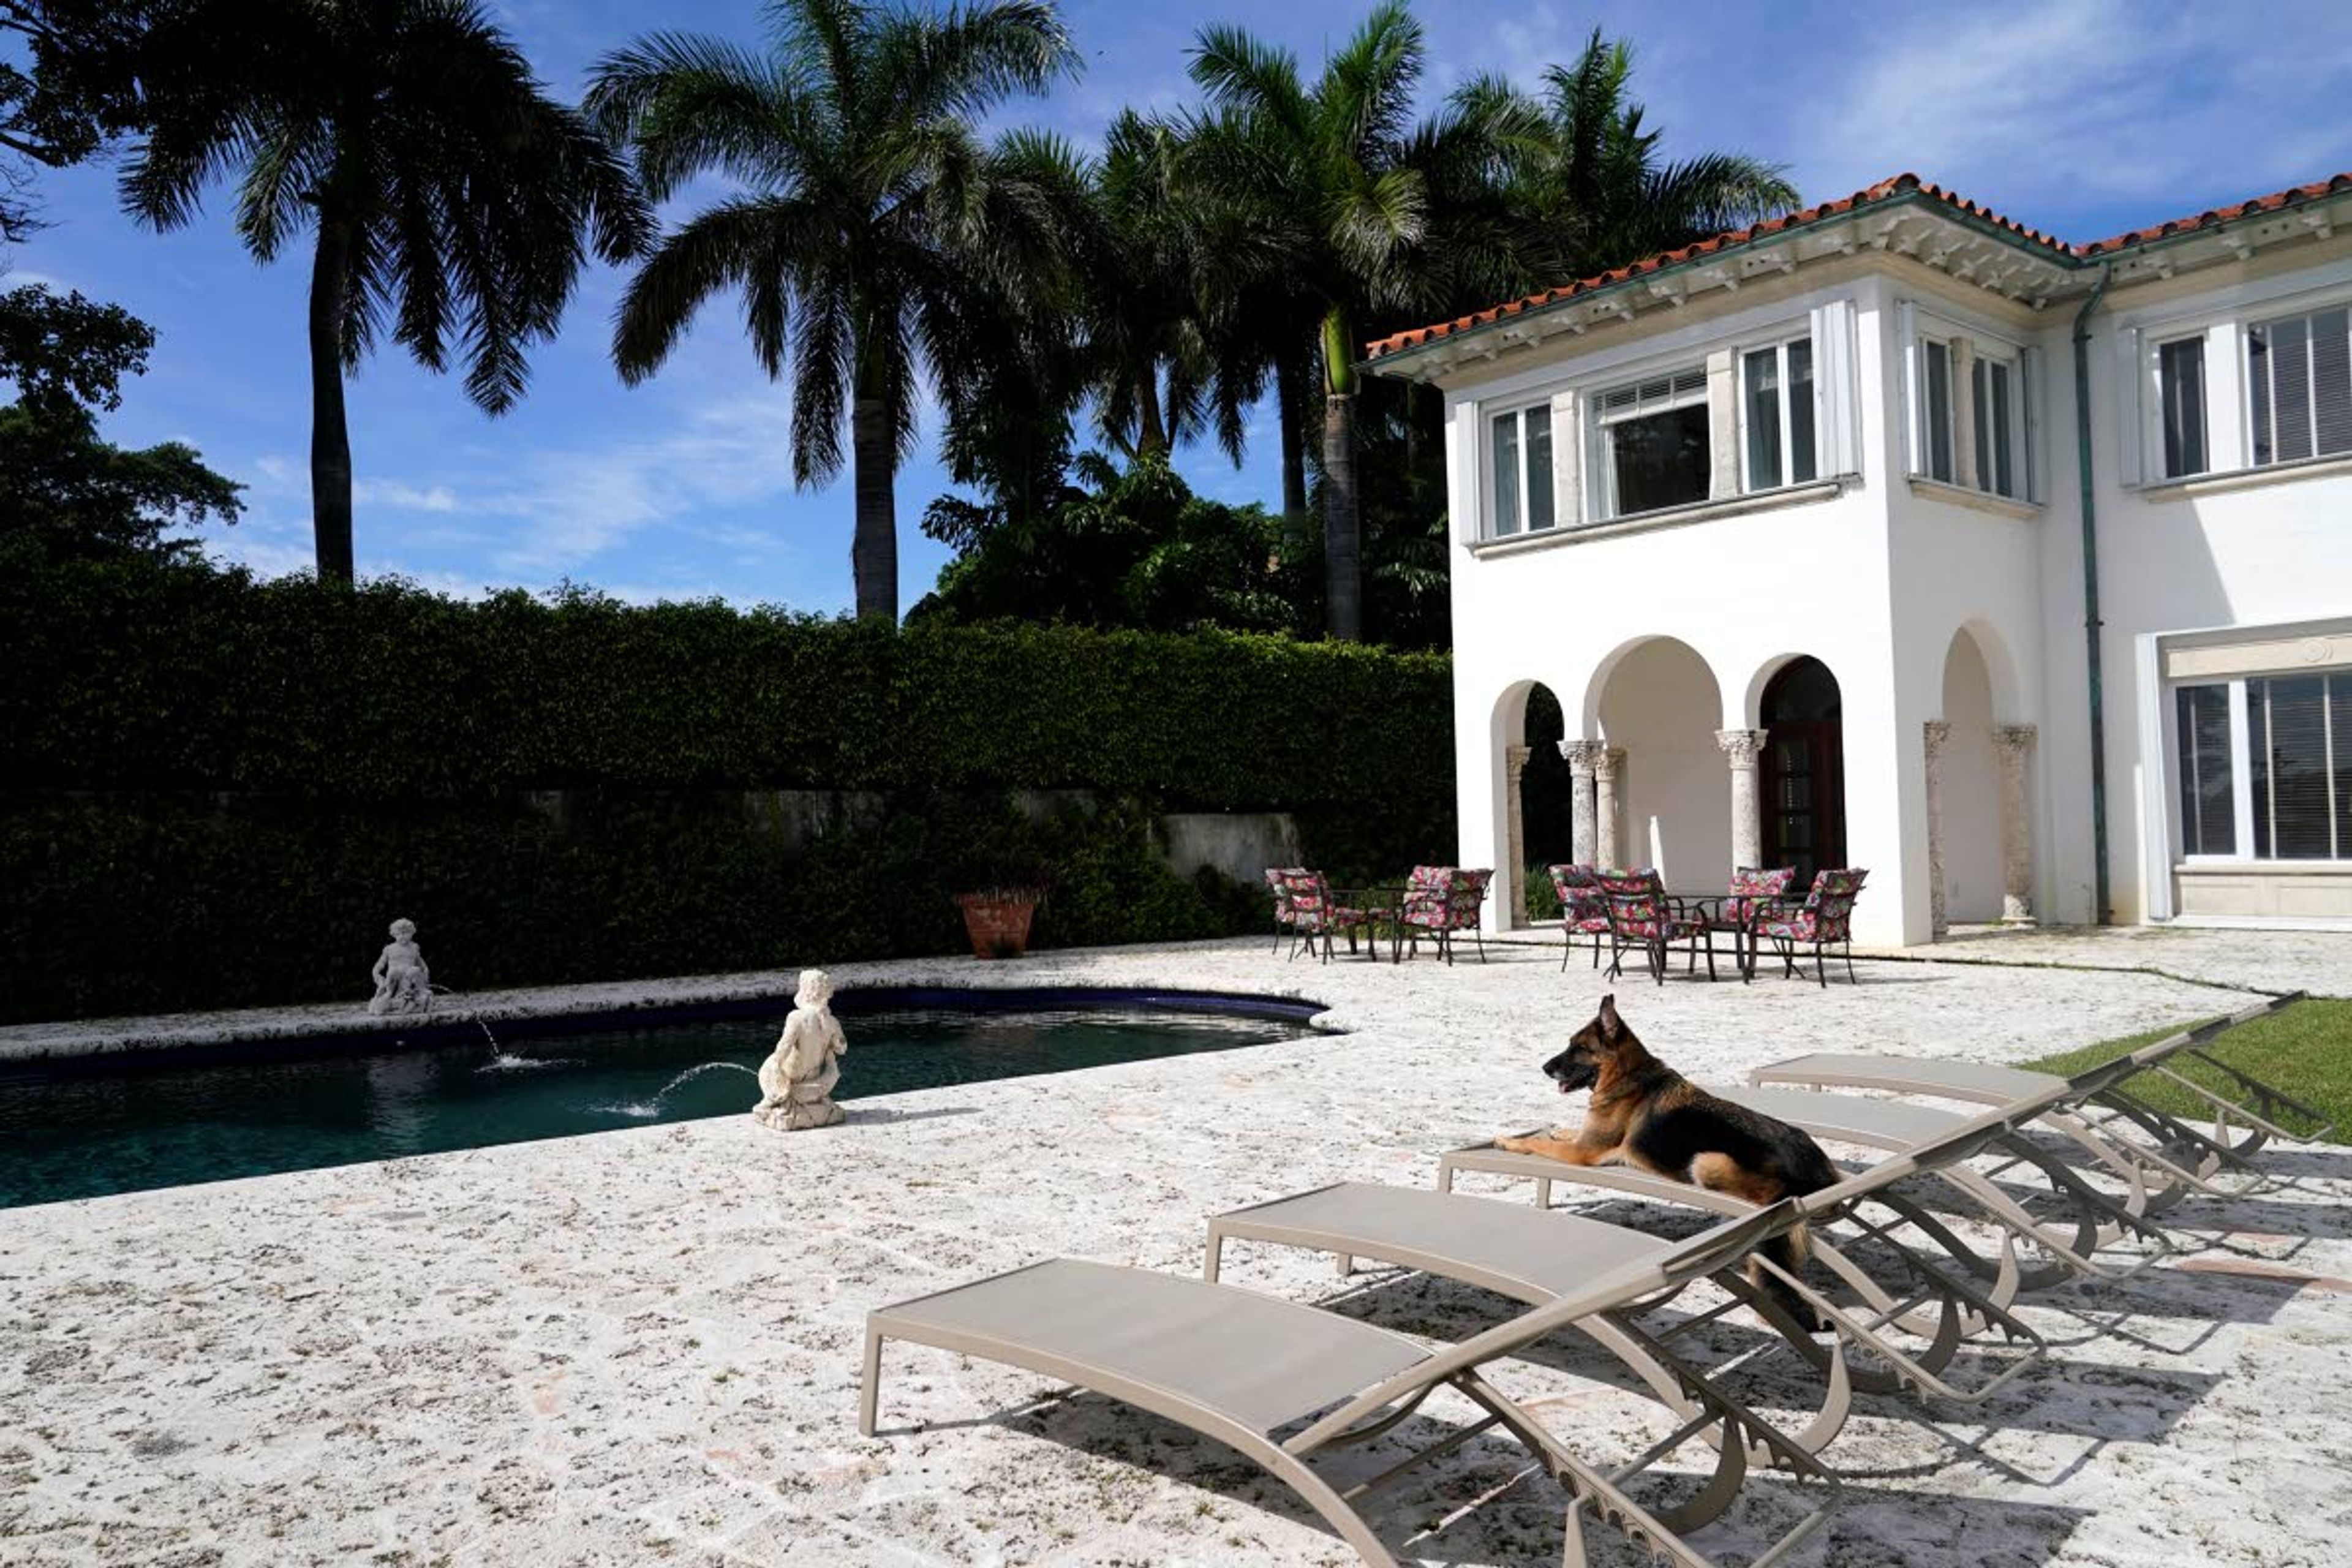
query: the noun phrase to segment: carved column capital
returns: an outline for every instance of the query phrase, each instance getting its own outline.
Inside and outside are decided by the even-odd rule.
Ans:
[[[1621,747],[1612,747],[1596,743],[1592,764],[1596,778],[1613,782],[1618,776],[1626,755],[1625,750]]]
[[[1518,784],[1532,752],[1528,745],[1507,745],[1505,750],[1505,757],[1507,780],[1514,785]]]
[[[1930,763],[1937,761],[1951,732],[1951,724],[1945,720],[1926,721],[1922,727],[1926,756]]]
[[[1603,749],[1602,742],[1577,739],[1564,739],[1558,742],[1559,752],[1573,773],[1589,774],[1593,772],[1595,760]]]
[[[1992,727],[1991,735],[1996,746],[2009,752],[2030,752],[2036,745],[2039,729],[2033,724],[1997,724]]]
[[[1769,732],[1763,730],[1727,730],[1717,732],[1716,738],[1720,748],[1734,769],[1754,769],[1758,764]]]

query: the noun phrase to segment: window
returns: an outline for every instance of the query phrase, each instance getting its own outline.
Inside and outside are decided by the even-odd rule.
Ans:
[[[2352,309],[2337,308],[2254,323],[2248,330],[2248,382],[2254,466],[2352,453]]]
[[[1922,343],[1922,394],[1920,401],[1922,471],[1930,479],[1948,483],[1954,479],[1950,351],[1948,343],[1927,339]]]
[[[1490,420],[1492,493],[1492,533],[1498,537],[1550,528],[1555,521],[1551,441],[1551,409],[1547,402],[1495,415]]]
[[[2229,687],[2218,684],[2179,687],[2175,690],[2183,853],[2193,856],[2230,856],[2236,852],[2235,813]]]
[[[1600,394],[1593,401],[1597,479],[1601,517],[1613,518],[1705,500],[1710,493],[1711,463],[1706,372],[1702,367],[1694,367]]]
[[[2194,336],[2160,345],[2158,353],[2164,476],[2169,478],[2200,474],[2208,470],[2203,338]]]
[[[1971,373],[1977,489],[2012,499],[2021,494],[2018,457],[2021,443],[2021,406],[2017,392],[2019,378],[2013,362],[1980,356],[1975,360]]]
[[[2247,680],[2248,739],[2255,858],[2269,859],[2334,859],[2352,849],[2338,830],[2339,818],[2352,806],[2352,677],[2317,675]],[[2337,759],[2339,721],[2343,724],[2341,764]]]
[[[2245,856],[2256,860],[2352,860],[2352,670],[2263,678],[2176,688],[2175,710],[2182,849],[2189,856]],[[2242,705],[2242,723],[2233,719],[2232,707]]]
[[[1742,398],[1748,490],[1754,491],[1811,481],[1816,476],[1811,341],[1808,337],[1747,352],[1742,357]]]

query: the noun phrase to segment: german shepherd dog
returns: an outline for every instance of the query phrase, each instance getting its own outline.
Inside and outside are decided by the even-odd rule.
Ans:
[[[1563,1094],[1591,1089],[1588,1113],[1580,1128],[1496,1140],[1499,1149],[1544,1156],[1579,1166],[1622,1163],[1670,1179],[1731,1194],[1762,1207],[1785,1197],[1805,1195],[1836,1184],[1842,1175],[1810,1135],[1781,1121],[1707,1094],[1651,1055],[1622,1019],[1610,994],[1601,1000],[1598,1015],[1541,1068]],[[1801,1226],[1768,1242],[1761,1250],[1773,1263],[1795,1275],[1808,1252]],[[1792,1297],[1782,1283],[1750,1263],[1749,1279],[1809,1325],[1816,1316]]]

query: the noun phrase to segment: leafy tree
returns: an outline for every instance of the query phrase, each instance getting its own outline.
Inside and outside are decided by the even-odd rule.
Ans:
[[[0,410],[0,556],[27,550],[51,560],[129,552],[179,553],[194,550],[193,541],[164,539],[167,529],[215,517],[233,521],[241,511],[240,486],[205,467],[192,447],[175,442],[133,451],[100,439],[94,411],[118,408],[122,377],[142,374],[155,337],[151,328],[118,306],[94,304],[78,293],[59,298],[43,286],[24,286],[0,296],[0,377],[15,384],[18,400]]]
[[[1541,93],[1527,98],[1489,79],[1470,90],[1493,95],[1496,113],[1513,116],[1517,139],[1499,195],[1514,216],[1520,282],[1532,289],[1590,275],[1762,220],[1797,206],[1799,195],[1778,166],[1735,153],[1704,153],[1676,163],[1659,158],[1660,131],[1643,126],[1644,108],[1628,94],[1633,55],[1629,42],[1607,39],[1597,26],[1575,63],[1546,69]]]
[[[300,231],[311,234],[309,331],[313,413],[311,470],[318,569],[322,579],[348,584],[352,573],[352,468],[343,384],[383,331],[436,373],[462,356],[467,396],[488,414],[504,412],[525,390],[528,349],[553,334],[588,252],[616,262],[641,250],[651,221],[622,161],[572,110],[548,98],[522,55],[474,0],[184,0],[147,31],[140,46],[145,132],[122,173],[123,202],[139,220],[161,231],[192,223],[208,184],[237,170],[236,231],[257,260],[273,262]]]
[[[161,7],[150,0],[0,0],[0,33],[21,42],[22,59],[0,59],[0,242],[19,243],[42,226],[29,189],[36,167],[62,168],[84,162],[109,140],[136,124],[138,96],[134,63],[138,41]]]
[[[1217,112],[1196,123],[1196,175],[1250,206],[1255,221],[1243,226],[1273,271],[1290,280],[1270,296],[1270,330],[1282,331],[1284,309],[1313,310],[1324,393],[1321,462],[1328,627],[1332,636],[1350,639],[1362,636],[1362,540],[1355,424],[1360,329],[1370,312],[1429,308],[1462,269],[1444,243],[1448,206],[1478,185],[1501,153],[1507,126],[1490,117],[1516,106],[1490,95],[1459,98],[1424,122],[1413,119],[1413,98],[1426,60],[1423,31],[1402,0],[1382,0],[1309,86],[1295,57],[1233,26],[1210,26],[1200,33],[1191,72]],[[1277,372],[1294,349],[1277,342],[1270,351]]]
[[[1282,522],[1256,506],[1232,507],[1199,499],[1171,468],[1163,451],[1147,451],[1120,470],[1097,453],[1079,458],[1073,476],[1081,481],[1034,513],[1013,518],[947,497],[926,512],[924,531],[961,552],[941,573],[937,590],[912,611],[912,618],[964,621],[1020,618],[1095,626],[1180,631],[1209,626],[1259,631],[1295,630],[1301,623],[1295,576],[1286,567]]]
[[[725,175],[744,187],[667,236],[628,285],[614,332],[614,357],[625,380],[638,382],[656,372],[698,310],[715,293],[740,290],[754,353],[772,378],[793,373],[792,449],[796,483],[827,483],[842,468],[841,416],[847,402],[856,516],[852,562],[859,616],[896,619],[898,603],[895,472],[914,440],[918,382],[927,368],[950,403],[969,400],[960,347],[971,341],[974,291],[1021,300],[1061,265],[1056,197],[1030,177],[1035,160],[982,143],[972,123],[1014,90],[1039,91],[1076,57],[1049,0],[981,0],[934,15],[885,8],[859,0],[781,0],[769,7],[770,47],[763,57],[705,37],[656,34],[604,58],[595,69],[588,112],[609,137],[629,143],[648,194],[661,201],[706,173]]]

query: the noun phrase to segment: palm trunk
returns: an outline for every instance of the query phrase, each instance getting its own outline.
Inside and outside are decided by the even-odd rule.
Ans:
[[[310,456],[316,567],[320,582],[349,586],[353,581],[353,536],[351,458],[343,382],[342,315],[349,287],[349,238],[340,225],[321,215],[310,295],[308,321],[313,411]]]
[[[1342,640],[1360,640],[1362,634],[1360,535],[1361,526],[1356,472],[1355,413],[1355,379],[1351,335],[1345,308],[1334,306],[1325,317],[1322,334],[1326,388],[1323,436],[1324,515],[1327,588],[1327,627],[1329,637]]]
[[[852,403],[855,521],[852,562],[857,616],[896,622],[898,610],[898,573],[894,490],[896,442],[886,398],[861,369]]]
[[[1282,510],[1286,518],[1302,518],[1307,510],[1305,460],[1306,437],[1302,417],[1307,397],[1306,373],[1298,350],[1287,346],[1277,353],[1275,368],[1282,474]]]
[[[1158,383],[1158,365],[1155,362],[1147,364],[1139,383],[1139,434],[1137,447],[1137,456],[1166,456],[1169,447]]]

